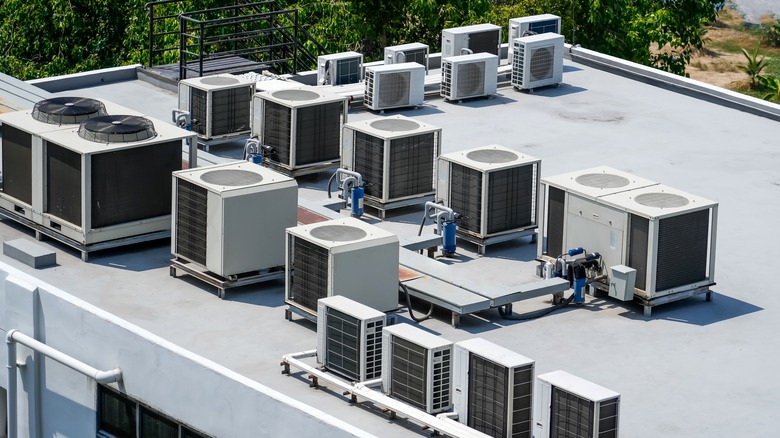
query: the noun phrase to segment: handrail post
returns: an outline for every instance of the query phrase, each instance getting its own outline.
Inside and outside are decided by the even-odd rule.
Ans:
[[[198,23],[200,23],[200,29],[198,37],[199,39],[199,77],[203,77],[203,50],[204,28],[204,21],[202,20]]]
[[[152,61],[153,63],[154,39],[154,4],[149,4],[149,61],[147,67],[151,68],[153,66]]]
[[[187,29],[187,25],[186,20],[181,15],[179,18],[180,22],[179,31],[180,31],[179,64],[179,80],[186,79],[186,57],[187,43],[186,39]]]
[[[296,9],[293,15],[293,19],[294,27],[293,32],[294,36],[293,47],[293,74],[297,74],[298,64],[298,43],[299,45],[298,38],[298,10]]]

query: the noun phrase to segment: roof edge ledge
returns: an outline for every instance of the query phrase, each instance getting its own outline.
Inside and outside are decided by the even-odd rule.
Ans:
[[[53,93],[95,86],[111,83],[137,79],[137,69],[143,66],[140,64],[132,64],[124,66],[108,68],[77,73],[37,79],[26,81],[29,84],[34,85],[46,91]]]

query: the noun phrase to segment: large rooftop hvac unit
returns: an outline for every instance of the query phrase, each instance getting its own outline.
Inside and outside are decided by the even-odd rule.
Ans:
[[[536,34],[551,33],[561,34],[561,17],[551,14],[536,15],[509,19],[508,33],[509,33],[508,39],[509,43],[508,53],[508,57],[511,62],[514,48],[512,42],[517,38]]]
[[[512,60],[512,73],[511,80],[512,86],[518,89],[532,89],[562,83],[563,67],[564,36],[557,34],[547,33],[513,39],[510,43],[514,48]]]
[[[419,106],[424,103],[424,93],[425,67],[415,62],[375,66],[366,68],[364,103],[368,108],[375,111],[396,108]]]
[[[192,130],[196,132],[201,139],[208,140],[233,136],[246,135],[250,134],[252,96],[255,92],[256,83],[254,80],[228,74],[210,76],[183,80],[179,82],[179,109],[191,112]]]
[[[320,170],[324,166],[330,166],[339,162],[342,127],[347,120],[347,98],[311,87],[296,88],[256,93],[254,100],[254,113],[252,127],[252,136],[258,138],[263,145],[273,150],[268,156],[269,162],[287,172],[297,174],[312,170]]]
[[[341,53],[322,55],[318,56],[317,85],[341,85],[357,83],[363,79],[363,54],[351,51]]]
[[[398,303],[398,256],[399,241],[396,235],[354,218],[345,218],[296,227],[287,229],[285,302],[292,308],[313,316],[317,313],[317,299],[335,295],[342,295],[380,311],[396,310]]]
[[[445,339],[408,324],[404,323],[383,328],[382,340],[382,391],[389,396],[407,403],[430,414],[450,410],[452,386],[451,374],[453,343]]]
[[[318,300],[317,333],[317,362],[327,369],[344,377],[351,381],[366,381],[381,378],[382,342],[382,330],[386,323],[386,315],[382,312],[354,301],[343,296],[332,296]]]
[[[398,115],[392,117],[373,119],[345,124],[342,151],[342,167],[360,173],[365,184],[366,204],[381,208],[387,204],[429,196],[435,193],[435,173],[436,160],[440,153],[442,132],[441,128]]]
[[[441,55],[442,59],[454,56],[479,53],[484,52],[500,56],[501,32],[501,27],[491,24],[479,24],[453,28],[443,29],[442,34]]]
[[[458,222],[458,232],[484,240],[498,235],[524,231],[531,232],[537,228],[538,218],[537,198],[541,165],[540,159],[521,154],[499,145],[490,145],[464,151],[446,154],[439,158],[436,198],[446,206],[466,217]]]
[[[538,376],[537,398],[535,404],[535,412],[536,430],[534,436],[538,438],[568,437],[589,438],[618,438],[620,394],[562,371],[556,371]]]
[[[534,361],[526,357],[481,338],[474,338],[454,344],[453,380],[453,399],[454,409],[458,416],[458,420],[472,428],[495,438],[531,438],[533,434],[533,411]]]
[[[496,93],[497,81],[498,57],[487,53],[475,53],[477,54],[461,55],[442,59],[440,95],[448,100],[458,100],[468,98],[492,95]]]
[[[297,225],[297,185],[294,179],[249,162],[236,162],[173,172],[174,195],[173,204],[171,253],[175,256],[196,264],[217,275],[225,277],[277,267],[284,266],[285,229]]]
[[[409,62],[415,62],[425,67],[426,74],[428,73],[429,67],[429,46],[422,43],[410,43],[394,46],[385,47],[384,54],[384,61],[385,65]]]

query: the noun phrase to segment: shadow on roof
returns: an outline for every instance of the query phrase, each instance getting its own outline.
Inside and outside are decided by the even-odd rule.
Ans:
[[[732,297],[712,292],[712,302],[706,302],[703,295],[682,300],[654,307],[651,317],[644,317],[640,306],[635,305],[620,315],[629,319],[646,321],[663,320],[705,326],[763,310],[765,309]]]

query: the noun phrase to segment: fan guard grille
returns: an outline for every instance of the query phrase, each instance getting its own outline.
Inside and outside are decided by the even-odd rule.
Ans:
[[[155,137],[157,134],[151,121],[145,118],[137,116],[119,115],[104,116],[95,117],[81,123],[78,130],[79,136],[84,139],[96,142],[105,143],[121,143],[141,141]]]
[[[366,237],[367,233],[361,229],[356,227],[344,225],[325,225],[312,229],[310,233],[312,237],[322,240],[338,242],[344,242],[360,240]]]
[[[96,99],[76,97],[56,97],[37,102],[34,106],[32,116],[35,120],[46,123],[59,125],[66,124],[78,124],[89,119],[99,116],[104,116],[108,114],[104,104]]]

